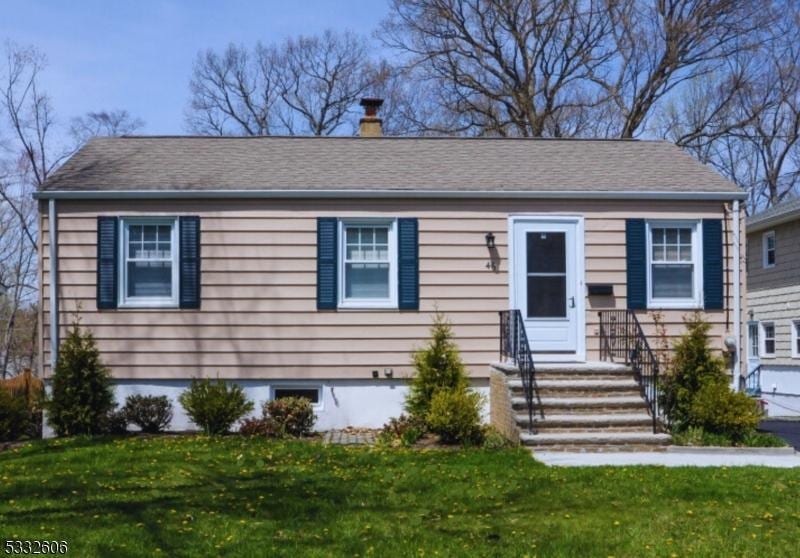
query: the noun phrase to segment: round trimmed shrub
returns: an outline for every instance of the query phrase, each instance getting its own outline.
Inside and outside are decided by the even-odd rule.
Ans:
[[[439,435],[442,442],[446,444],[459,444],[466,445],[481,444],[483,437],[483,431],[480,420],[480,411],[484,398],[478,393],[466,389],[450,390],[442,389],[434,393],[430,401],[430,408],[426,418],[426,422],[431,432]]]
[[[728,437],[735,443],[740,443],[750,434],[754,432],[761,418],[762,414],[757,402],[745,394],[732,392],[726,382],[715,382],[704,385],[696,394],[690,408],[690,416],[691,426],[699,427],[707,432]]]
[[[266,402],[263,408],[264,420],[269,423],[272,430],[280,435],[296,437],[306,436],[310,434],[316,419],[311,401],[303,397],[287,397]]]
[[[172,404],[166,396],[154,396],[132,395],[127,397],[125,405],[123,409],[128,421],[134,424],[140,428],[142,432],[149,433],[156,433],[164,431],[170,424],[173,416],[173,411]]]
[[[254,407],[253,403],[247,399],[241,387],[233,383],[229,384],[219,379],[213,382],[209,379],[192,379],[191,386],[179,396],[179,401],[191,420],[203,430],[207,435],[220,435],[228,432],[233,424],[252,411]]]

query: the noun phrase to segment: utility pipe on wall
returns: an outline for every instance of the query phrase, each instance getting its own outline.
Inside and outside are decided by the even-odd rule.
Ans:
[[[739,200],[733,200],[733,207],[733,284],[734,314],[733,318],[734,336],[736,340],[737,350],[735,356],[733,371],[733,389],[738,391],[739,387],[740,365],[742,356],[743,344],[741,338],[741,287],[740,264],[741,247],[740,244],[740,204]]]
[[[49,258],[50,262],[49,289],[50,331],[51,375],[55,367],[58,355],[59,339],[59,322],[57,292],[58,274],[57,247],[57,233],[56,200],[52,198],[49,201],[48,233],[49,231]]]

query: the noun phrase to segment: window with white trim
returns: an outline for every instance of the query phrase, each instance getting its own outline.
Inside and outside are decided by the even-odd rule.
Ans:
[[[763,339],[761,349],[762,349],[761,356],[766,356],[768,357],[775,356],[775,324],[772,322],[761,322],[761,331]]]
[[[647,225],[648,307],[655,308],[699,308],[702,304],[702,281],[700,275],[703,269],[700,264],[699,221],[649,221]]]
[[[763,265],[764,268],[770,268],[775,266],[776,262],[776,250],[775,231],[768,231],[762,235],[762,243]]]
[[[120,268],[120,306],[137,307],[173,307],[178,305],[178,257],[177,220],[173,218],[123,218],[121,222],[121,232],[120,236],[122,261]]]
[[[792,323],[792,358],[800,358],[800,320],[794,320]]]
[[[750,323],[748,327],[749,351],[748,356],[752,359],[758,359],[760,353],[759,344],[759,323]]]
[[[397,307],[396,221],[381,220],[353,221],[344,220],[340,222],[341,230],[340,263],[340,308],[388,308]]]

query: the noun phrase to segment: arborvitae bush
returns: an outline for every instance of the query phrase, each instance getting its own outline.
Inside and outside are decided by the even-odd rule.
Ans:
[[[67,436],[85,434],[93,435],[103,433],[107,427],[107,415],[115,406],[112,381],[109,371],[102,363],[93,335],[88,329],[83,330],[76,318],[66,337],[60,346],[56,365],[52,379],[52,393],[46,405],[48,413],[47,421],[59,436]]]
[[[483,398],[469,389],[469,380],[457,346],[454,342],[451,325],[443,315],[437,312],[431,330],[431,339],[426,347],[414,353],[413,358],[415,373],[411,383],[405,406],[411,417],[423,424],[428,431],[438,434],[443,443],[475,444],[481,442],[482,434],[480,415]]]
[[[682,436],[684,432],[693,432],[693,437],[718,444],[717,439],[736,444],[742,443],[754,432],[762,414],[756,401],[742,393],[734,393],[730,387],[730,380],[723,358],[714,354],[709,345],[708,332],[711,325],[704,320],[701,313],[697,312],[685,320],[687,331],[675,345],[670,368],[662,378],[661,387],[661,405],[669,420],[673,432]]]
[[[193,379],[189,388],[179,395],[179,400],[190,419],[208,435],[217,435],[226,433],[230,430],[231,426],[253,410],[254,406],[252,401],[247,400],[242,388],[234,383],[229,384],[222,380],[213,381],[207,379]]]
[[[411,416],[425,420],[429,410],[434,393],[440,390],[463,390],[468,388],[469,383],[465,367],[461,359],[458,348],[453,340],[452,327],[443,314],[437,312],[431,330],[431,339],[426,347],[414,353],[413,360],[415,372],[410,384],[410,390],[405,402],[405,407]]]

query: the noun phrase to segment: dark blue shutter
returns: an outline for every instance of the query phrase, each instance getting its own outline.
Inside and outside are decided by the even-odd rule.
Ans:
[[[647,273],[646,240],[646,229],[644,219],[627,219],[626,224],[626,258],[627,280],[627,309],[646,309],[647,303]]]
[[[336,309],[338,296],[337,283],[337,239],[338,223],[336,218],[325,217],[317,219],[317,309]]]
[[[196,216],[180,216],[179,221],[179,307],[187,309],[200,309],[201,289],[200,283],[201,275],[201,258],[200,253],[201,247],[200,218]]]
[[[419,274],[418,223],[417,218],[399,218],[398,223],[398,304],[400,309],[419,310]]]
[[[118,293],[118,236],[119,232],[118,219],[114,217],[100,216],[97,220],[97,278],[96,303],[98,309],[113,309],[117,307]]]
[[[723,251],[722,226],[722,221],[718,219],[705,219],[702,221],[703,277],[704,309],[723,309],[724,305]]]

